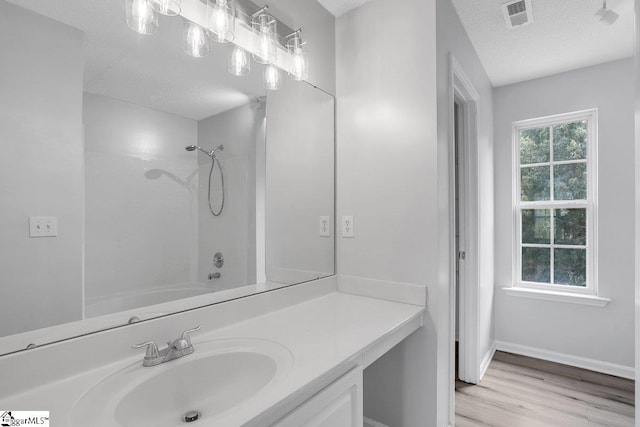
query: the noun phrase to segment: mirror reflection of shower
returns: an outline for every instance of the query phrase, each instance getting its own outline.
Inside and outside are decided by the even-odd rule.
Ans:
[[[209,174],[208,191],[208,203],[210,212],[216,217],[220,215],[224,208],[225,199],[224,174],[220,162],[216,155],[216,150],[224,151],[224,145],[219,145],[215,147],[210,151],[208,151],[198,146],[191,145],[184,148],[188,151],[192,151],[199,150],[211,158],[211,166]],[[216,165],[217,164],[220,176],[221,184],[221,201],[219,210],[214,210],[212,206],[211,196],[212,178],[213,172]]]

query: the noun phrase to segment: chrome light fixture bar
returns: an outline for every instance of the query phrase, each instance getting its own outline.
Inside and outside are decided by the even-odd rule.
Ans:
[[[181,0],[148,0],[152,8],[157,12],[164,15],[169,16],[175,16],[180,14],[181,10]]]

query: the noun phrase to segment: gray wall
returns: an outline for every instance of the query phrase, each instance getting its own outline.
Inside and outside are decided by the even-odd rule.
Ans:
[[[336,32],[337,71],[338,215],[354,215],[355,238],[346,239],[338,237],[338,273],[342,274],[418,284],[429,285],[429,309],[425,326],[365,371],[365,415],[391,426],[436,426],[436,403],[439,399],[436,389],[437,351],[435,315],[440,303],[437,296],[438,266],[438,166],[436,108],[436,37],[435,0],[400,0],[392,3],[374,0],[338,18]]]
[[[123,292],[135,292],[193,281],[196,277],[197,188],[198,183],[196,154],[187,152],[185,146],[197,144],[197,122],[192,120],[97,95],[85,94],[83,118],[85,131],[85,182],[86,194],[85,217],[85,293],[87,303]],[[86,313],[90,316],[102,313]]]
[[[634,179],[634,137],[633,60],[629,59],[596,66],[496,89],[494,94],[495,112],[495,137],[496,225],[496,273],[495,310],[496,340],[627,367],[634,366],[633,290],[634,272]],[[500,288],[511,285],[512,275],[512,122],[521,120],[581,110],[599,108],[598,175],[598,284],[600,296],[611,298],[612,302],[603,308],[536,300],[507,296]]]
[[[3,303],[0,313],[0,336],[7,335],[80,319],[82,315],[82,270],[83,154],[81,121],[82,115],[82,32],[4,2],[0,1],[0,100],[0,140],[3,146],[0,161],[0,193],[3,197],[0,213],[0,239],[3,253],[0,257],[2,280],[0,299]],[[58,237],[29,239],[29,216],[56,216],[58,223]]]

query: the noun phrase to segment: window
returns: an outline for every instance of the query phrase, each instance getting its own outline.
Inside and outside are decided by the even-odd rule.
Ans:
[[[595,262],[596,258],[596,198],[597,110],[586,111],[518,122],[514,124],[514,179],[516,183],[514,198],[514,222],[515,226],[514,253],[514,270],[515,286],[569,292],[596,294]]]

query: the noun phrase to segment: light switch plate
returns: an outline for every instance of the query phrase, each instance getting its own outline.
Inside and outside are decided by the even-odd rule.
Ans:
[[[331,224],[330,217],[328,216],[320,216],[319,229],[319,235],[322,237],[330,237],[331,235]]]
[[[352,238],[355,236],[354,231],[354,220],[353,216],[342,216],[342,237],[348,238]]]
[[[40,237],[53,237],[57,236],[57,217],[31,217],[29,222],[30,226],[29,237],[33,238]]]

